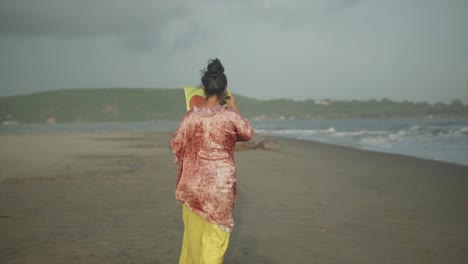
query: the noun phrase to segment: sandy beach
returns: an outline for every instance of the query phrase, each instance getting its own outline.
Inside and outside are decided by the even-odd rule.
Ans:
[[[468,260],[468,166],[464,166],[403,156],[364,151],[343,147],[289,139],[276,139],[279,147],[272,151],[257,149],[236,152],[239,199],[235,214],[236,225],[233,232],[225,263],[341,263],[393,263],[397,264],[438,263],[465,264]],[[116,132],[112,133],[76,134],[0,135],[0,264],[105,263],[177,263],[183,231],[180,203],[174,199],[174,190],[177,171],[169,145],[171,133],[131,133]]]

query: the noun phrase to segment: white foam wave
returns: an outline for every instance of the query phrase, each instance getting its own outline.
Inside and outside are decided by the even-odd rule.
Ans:
[[[396,133],[392,133],[388,134],[388,138],[393,141],[402,141],[406,138],[408,134],[407,131],[403,130],[400,130]]]
[[[284,135],[292,135],[290,136],[299,135],[308,135],[327,134],[331,134],[335,133],[335,128],[331,127],[327,129],[255,129],[255,132],[262,134]]]
[[[387,147],[391,146],[393,143],[404,144],[415,142],[423,142],[421,143],[433,142],[441,140],[454,140],[460,137],[466,136],[468,132],[468,127],[464,127],[457,129],[447,129],[424,127],[415,125],[409,127],[397,130],[393,129],[387,130],[370,130],[366,129],[353,131],[338,131],[332,126],[325,129],[257,129],[256,133],[306,139],[324,141],[322,140],[332,141],[337,140],[352,143],[356,143],[360,145],[367,145]]]
[[[256,133],[265,134],[325,142],[371,150],[405,154],[428,158],[436,158],[435,153],[444,160],[460,163],[468,165],[468,156],[466,155],[468,147],[468,126],[464,123],[458,124],[449,122],[440,124],[434,122],[421,124],[393,123],[389,122],[389,124],[370,125],[366,123],[360,127],[353,124],[346,123],[330,126],[304,128],[298,129],[284,125],[286,129],[262,127],[262,129],[255,129]]]
[[[369,130],[349,131],[336,131],[336,128],[331,127],[327,129],[255,129],[255,132],[261,134],[288,135],[294,136],[295,135],[325,135],[337,137],[355,137],[374,136],[378,136],[389,135],[390,131]]]
[[[379,146],[382,147],[389,148],[392,146],[389,144],[389,140],[391,140],[387,137],[365,137],[361,139],[357,142],[363,145]]]

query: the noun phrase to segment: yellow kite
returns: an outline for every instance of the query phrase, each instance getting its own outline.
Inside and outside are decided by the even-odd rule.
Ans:
[[[188,112],[193,106],[200,106],[204,103],[205,95],[203,88],[198,87],[184,86],[184,90],[186,102],[186,108]],[[231,96],[231,94],[228,90],[226,93],[227,96]]]

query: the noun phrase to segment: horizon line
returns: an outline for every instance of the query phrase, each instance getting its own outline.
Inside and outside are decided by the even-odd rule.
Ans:
[[[439,103],[446,104],[450,104],[457,100],[461,102],[465,105],[468,105],[468,102],[464,102],[462,99],[458,98],[451,99],[449,102],[437,101],[433,102],[427,101],[414,101],[407,99],[398,100],[385,97],[378,98],[360,99],[336,99],[328,97],[316,99],[312,98],[301,99],[301,100],[283,97],[280,98],[262,99],[244,95],[243,94],[235,93],[241,96],[246,98],[251,99],[262,101],[266,101],[285,100],[296,102],[303,102],[311,100],[314,101],[332,101],[336,102],[359,101],[357,102],[375,101],[380,102],[384,100],[388,100],[395,103],[402,103],[406,102],[415,103],[426,103],[434,105]],[[0,98],[20,96],[26,96],[43,93],[56,92],[60,91],[81,90],[90,90],[113,89],[129,89],[164,90],[174,90],[179,89],[183,90],[183,87],[161,88],[163,87],[100,87],[88,88],[84,87],[80,88],[76,87],[75,88],[69,87],[71,88],[60,88],[41,91],[21,93],[8,95],[0,95]]]

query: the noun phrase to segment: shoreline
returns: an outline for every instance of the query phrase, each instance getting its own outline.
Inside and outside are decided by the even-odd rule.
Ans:
[[[410,156],[468,166],[468,157],[465,151],[468,147],[467,140],[468,123],[462,120],[457,119],[445,121],[430,121],[417,119],[412,121],[401,121],[401,119],[387,121],[376,120],[370,121],[363,120],[343,121],[324,120],[320,121],[260,121],[252,123],[256,129],[257,134],[267,137],[272,135],[283,138],[300,138],[310,141],[350,147],[363,150],[400,155]],[[178,122],[174,120],[170,121],[161,121],[126,123],[117,122],[93,123],[35,124],[29,125],[7,126],[0,127],[0,135],[23,134],[46,134],[75,132],[84,133],[92,133],[121,132],[125,133],[138,132],[149,132],[172,131],[177,128]]]
[[[289,141],[289,140],[302,142],[306,144],[310,142],[314,144],[321,145],[329,147],[335,147],[339,148],[350,149],[363,152],[368,152],[372,153],[379,154],[394,156],[399,156],[403,158],[408,158],[428,162],[433,162],[464,167],[468,167],[468,165],[459,163],[433,159],[420,157],[404,154],[388,152],[366,149],[345,145],[336,144],[328,142],[323,142],[314,140],[310,140],[294,138],[271,136],[271,138]]]
[[[258,116],[252,116],[247,118],[252,121],[319,121],[330,120],[334,121],[339,120],[339,121],[358,120],[380,120],[384,121],[399,120],[468,120],[468,116],[435,116],[431,117],[423,116],[406,116],[384,117],[358,117],[340,118],[342,117],[306,118],[296,117],[293,119],[285,118],[283,119],[279,117],[275,118],[269,118],[259,119]],[[6,120],[0,121],[0,125],[8,126],[21,125],[62,125],[71,124],[104,123],[135,123],[158,122],[178,122],[181,120],[175,119],[150,119],[146,120],[115,120],[111,121],[107,120],[87,120],[89,121],[82,120],[68,121],[49,123],[45,121],[29,122],[22,122],[19,120]]]
[[[266,138],[271,139],[275,141],[300,141],[300,142],[317,144],[327,146],[333,146],[352,149],[355,150],[374,153],[383,154],[400,156],[422,160],[428,161],[437,162],[466,167],[468,167],[468,164],[459,163],[450,161],[426,158],[422,157],[415,156],[407,154],[388,152],[378,150],[366,149],[353,146],[349,145],[339,144],[330,142],[326,142],[315,140],[304,139],[289,137],[274,136],[263,134],[257,134],[253,140],[260,141],[260,138]],[[86,132],[55,132],[51,131],[30,133],[22,133],[0,134],[0,137],[9,136],[40,136],[38,135],[47,136],[65,136],[74,135],[82,137],[95,135],[116,134],[114,135],[122,134],[135,135],[133,136],[153,134],[156,133],[171,134],[174,132],[170,130],[157,130],[153,131],[147,130],[143,130],[141,131],[108,131]]]

